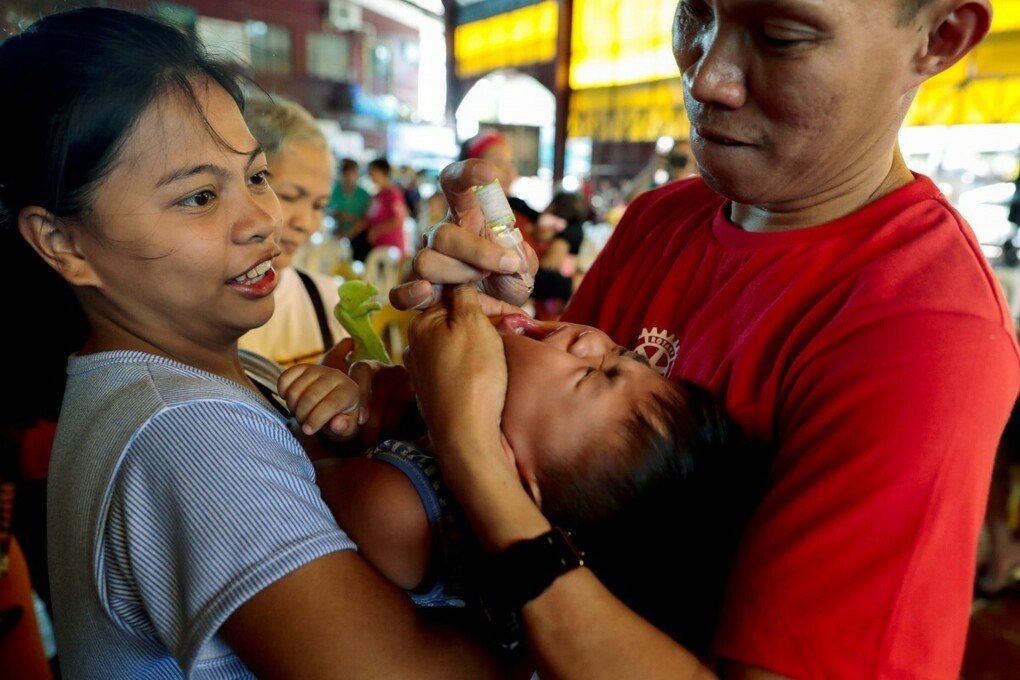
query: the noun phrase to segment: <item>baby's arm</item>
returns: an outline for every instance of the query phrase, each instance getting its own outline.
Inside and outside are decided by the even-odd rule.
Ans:
[[[358,429],[359,386],[341,371],[321,364],[298,364],[283,371],[278,378],[278,392],[301,427],[302,432],[307,435],[315,434],[324,428],[332,434],[345,437],[353,435]]]
[[[339,524],[357,544],[362,555],[391,582],[406,590],[412,590],[421,584],[427,574],[431,553],[431,532],[423,504],[412,482],[399,469],[385,462],[361,457],[349,458],[327,458],[315,462],[317,480],[324,500]]]

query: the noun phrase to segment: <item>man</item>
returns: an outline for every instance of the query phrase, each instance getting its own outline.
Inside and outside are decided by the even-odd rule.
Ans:
[[[897,132],[919,85],[964,57],[988,32],[992,7],[987,0],[862,0],[848,4],[815,0],[681,0],[674,21],[674,48],[692,128],[689,140],[703,179],[684,180],[644,194],[631,206],[563,318],[600,327],[621,344],[641,351],[668,376],[688,378],[709,388],[751,436],[777,445],[769,490],[749,528],[733,569],[714,649],[718,664],[705,664],[626,613],[582,567],[554,578],[521,609],[541,668],[558,677],[696,677],[714,670],[725,678],[955,678],[959,675],[967,628],[976,549],[996,444],[1020,384],[1018,349],[1003,298],[969,228],[928,179],[911,174],[897,149]],[[477,375],[451,377],[439,401],[458,414],[455,427],[433,427],[450,484],[495,552],[550,529],[500,475],[499,446],[482,446],[492,427],[482,424]],[[508,275],[522,265],[473,235],[479,229],[467,187],[492,177],[492,169],[466,165],[447,172],[444,186],[462,228],[438,227],[414,263],[421,280],[393,292],[392,299],[407,307],[438,299],[430,283],[476,281],[478,270]],[[453,352],[473,310],[468,294],[458,290],[451,309],[423,314],[437,367],[418,360],[411,372],[451,370],[440,343]],[[484,280],[487,290],[512,301],[522,299],[514,277],[494,275]],[[425,414],[442,414],[429,395],[420,395]]]

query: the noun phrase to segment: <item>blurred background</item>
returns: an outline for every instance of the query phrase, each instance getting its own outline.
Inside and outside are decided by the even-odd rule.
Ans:
[[[519,176],[513,192],[540,211],[559,188],[581,191],[590,202],[594,222],[612,222],[624,206],[633,181],[656,155],[656,141],[685,140],[689,126],[683,111],[679,77],[670,49],[670,28],[676,0],[287,0],[184,0],[177,2],[110,0],[104,3],[42,0],[3,0],[0,4],[0,39],[50,11],[82,4],[99,4],[154,12],[198,35],[210,48],[243,60],[266,90],[290,96],[312,111],[329,135],[337,155],[365,163],[379,155],[417,175],[423,199],[434,190],[436,173],[457,155],[459,144],[484,128],[498,128],[512,143]],[[989,256],[996,259],[1017,230],[1006,218],[1020,152],[1020,1],[996,0],[992,34],[964,61],[922,88],[903,128],[902,145],[913,168],[934,178],[972,223]],[[661,172],[648,183],[662,183],[675,171],[662,162]]]
[[[153,13],[197,35],[212,51],[241,62],[262,89],[294,99],[311,112],[328,137],[337,160],[354,159],[360,169],[357,181],[369,195],[377,190],[365,169],[371,160],[385,157],[393,169],[392,180],[403,190],[408,209],[406,229],[412,252],[384,254],[370,261],[357,260],[337,224],[340,211],[329,214],[300,257],[302,266],[343,278],[367,277],[381,289],[381,296],[404,276],[420,231],[442,217],[446,207],[436,194],[438,172],[460,154],[462,144],[482,132],[497,131],[510,145],[517,178],[503,188],[533,208],[535,221],[565,193],[578,198],[578,207],[556,215],[584,233],[570,244],[569,259],[547,264],[567,281],[567,291],[551,302],[537,301],[532,311],[554,319],[632,199],[642,191],[697,171],[686,146],[689,124],[684,113],[679,75],[671,53],[671,24],[677,0],[223,0],[108,0],[104,2],[0,0],[0,42],[51,11],[96,4]],[[900,134],[901,147],[912,169],[932,177],[972,226],[1007,295],[1015,318],[1020,314],[1020,270],[1017,265],[1020,164],[1020,0],[995,0],[992,33],[965,60],[921,87]],[[1020,678],[1020,586],[993,597],[976,596],[965,678]],[[40,620],[44,622],[48,591],[40,527],[14,524],[39,594]],[[21,461],[19,496],[25,504],[42,495],[48,448],[43,445],[39,461]],[[1017,530],[1020,483],[1014,470],[1010,521]],[[384,329],[392,351],[399,357],[400,323]]]

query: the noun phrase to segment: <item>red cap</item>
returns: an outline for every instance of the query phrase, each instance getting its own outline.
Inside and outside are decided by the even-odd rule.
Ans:
[[[495,130],[488,130],[476,136],[468,145],[466,150],[467,158],[472,159],[477,159],[482,157],[486,150],[497,144],[507,143],[505,137]]]

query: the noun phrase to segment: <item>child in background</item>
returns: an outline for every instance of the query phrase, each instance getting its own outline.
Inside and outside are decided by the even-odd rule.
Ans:
[[[594,571],[618,597],[658,627],[696,649],[707,651],[730,555],[764,480],[763,457],[753,451],[737,428],[703,390],[690,383],[676,383],[661,376],[641,354],[625,350],[596,329],[580,325],[538,322],[522,314],[492,319],[503,338],[509,378],[502,423],[507,453],[534,501],[553,522],[570,530]],[[478,613],[479,550],[455,501],[447,494],[426,437],[415,443],[389,440],[362,458],[332,458],[316,461],[318,481],[326,503],[369,561],[423,607],[456,607],[468,618]],[[714,520],[696,528],[684,520],[693,514],[709,515]]]
[[[366,214],[367,230],[367,239],[372,248],[391,246],[397,247],[403,255],[407,255],[408,251],[404,230],[404,221],[409,213],[402,189],[391,180],[391,166],[386,158],[380,157],[371,161],[368,166],[369,176],[378,189],[372,198]]]
[[[335,238],[349,238],[354,259],[363,262],[370,248],[367,238],[365,215],[371,201],[371,194],[359,184],[360,168],[355,160],[345,157],[340,164],[340,178],[335,185],[326,210],[336,219]]]

